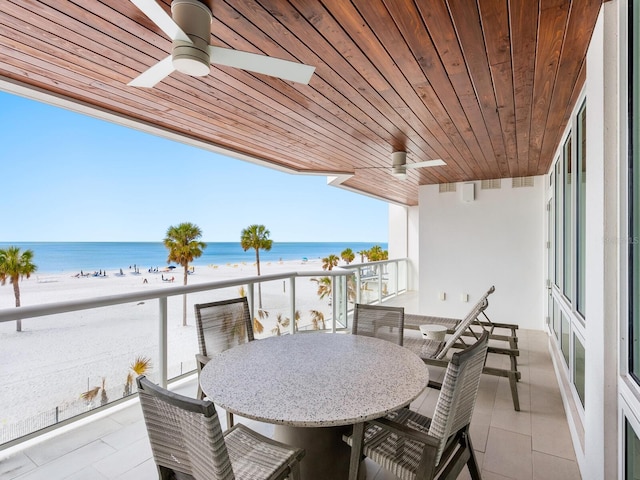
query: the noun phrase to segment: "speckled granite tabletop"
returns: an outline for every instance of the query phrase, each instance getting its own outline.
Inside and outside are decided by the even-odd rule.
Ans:
[[[204,368],[200,379],[203,390],[212,401],[224,409],[242,416],[270,423],[301,427],[314,427],[346,425],[376,418],[408,404],[426,388],[429,376],[427,367],[420,358],[409,350],[387,341],[369,337],[345,334],[326,334],[316,333],[289,335],[258,340],[232,348],[215,356]]]

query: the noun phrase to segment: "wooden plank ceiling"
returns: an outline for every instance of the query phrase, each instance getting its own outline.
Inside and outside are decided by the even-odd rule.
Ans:
[[[343,185],[399,203],[417,205],[418,185],[545,174],[585,77],[585,54],[602,0],[206,0],[213,13],[211,44],[298,61],[317,68],[308,86],[230,68],[213,66],[208,77],[189,77],[176,72],[151,89],[129,87],[126,83],[170,53],[172,41],[129,0],[3,0],[0,10],[0,77],[138,120],[198,140],[300,172],[329,172],[353,174]],[[441,157],[448,165],[410,170],[407,180],[399,180],[390,175],[391,152],[406,149],[408,163]],[[170,13],[170,0],[157,1]]]

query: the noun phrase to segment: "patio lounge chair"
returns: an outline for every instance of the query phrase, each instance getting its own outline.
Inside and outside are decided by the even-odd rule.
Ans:
[[[305,454],[304,450],[286,445],[263,436],[240,424],[223,433],[219,421],[214,404],[207,400],[192,399],[166,390],[152,383],[144,375],[137,378],[139,397],[155,463],[158,469],[159,479],[232,480],[274,480],[288,478],[299,480],[299,463]]]
[[[508,348],[516,350],[518,347],[518,339],[517,335],[518,325],[514,324],[493,322],[488,316],[486,311],[483,311],[480,316],[476,318],[468,328],[468,331],[463,332],[463,336],[471,336],[477,339],[483,331],[488,331],[490,340],[503,341],[507,342],[509,346]],[[409,329],[419,329],[419,325],[430,324],[445,326],[449,333],[453,333],[461,319],[454,318],[430,316],[417,314],[405,314],[405,326]],[[495,290],[493,286],[484,298]],[[504,330],[508,330],[508,334],[505,334]],[[499,330],[503,333],[498,333]]]
[[[352,329],[352,334],[363,335],[384,339],[403,346],[404,317],[404,309],[401,307],[390,307],[377,305],[355,304]]]
[[[196,356],[198,379],[202,369],[212,356],[235,346],[254,340],[250,311],[246,297],[241,297],[233,299],[194,305],[199,348],[200,352]],[[233,424],[233,415],[227,411],[227,428],[231,428]],[[204,395],[199,384],[197,398],[203,399]]]
[[[490,336],[488,331],[478,332],[469,330],[469,326],[488,308],[488,296],[495,290],[492,286],[474,306],[464,319],[459,321],[448,338],[443,341],[429,340],[406,335],[404,339],[404,346],[418,354],[426,364],[443,367],[447,366],[447,355],[450,349],[463,349],[469,347],[462,337],[470,331],[476,338],[485,333]],[[510,369],[484,366],[483,373],[508,378],[510,386],[514,410],[519,411],[520,409],[517,385],[521,375],[517,368],[517,358],[520,352],[516,349],[504,348],[489,346],[487,351],[491,354],[508,355],[510,360]]]
[[[395,411],[380,419],[354,425],[353,434],[343,439],[352,446],[349,480],[357,480],[362,456],[369,457],[402,480],[446,479],[456,479],[466,463],[472,479],[481,479],[470,436],[469,427],[475,405],[482,367],[486,359],[488,335],[485,331],[475,344],[462,351],[456,352],[448,364],[443,383],[430,382],[429,387],[441,389],[433,416],[429,418],[407,408]]]

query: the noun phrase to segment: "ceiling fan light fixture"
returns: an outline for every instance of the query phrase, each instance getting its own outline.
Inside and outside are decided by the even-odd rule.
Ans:
[[[192,76],[207,76],[210,72],[210,59],[208,49],[208,45],[205,44],[205,50],[198,49],[198,43],[186,43],[175,39],[172,54],[172,63],[175,69],[180,72]]]
[[[406,167],[407,166],[398,166],[396,167],[392,167],[392,175],[398,179],[400,180],[404,180],[407,178]]]
[[[189,42],[179,39],[173,40],[172,63],[176,71],[193,76],[207,76],[210,72],[210,66],[209,45],[212,16],[211,12],[207,6],[197,0],[173,0],[171,8],[173,18],[176,23],[187,35],[191,41]]]
[[[406,156],[406,152],[402,151],[397,151],[392,153],[392,175],[401,180],[407,179]]]

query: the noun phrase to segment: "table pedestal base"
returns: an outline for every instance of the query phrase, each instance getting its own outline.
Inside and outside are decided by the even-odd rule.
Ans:
[[[348,479],[351,448],[342,439],[342,434],[350,434],[352,426],[326,427],[294,427],[282,425],[275,425],[274,439],[293,446],[305,449],[306,453],[300,464],[301,470],[301,477],[306,480],[335,480]],[[363,464],[360,469],[359,478],[364,479],[367,475]]]

